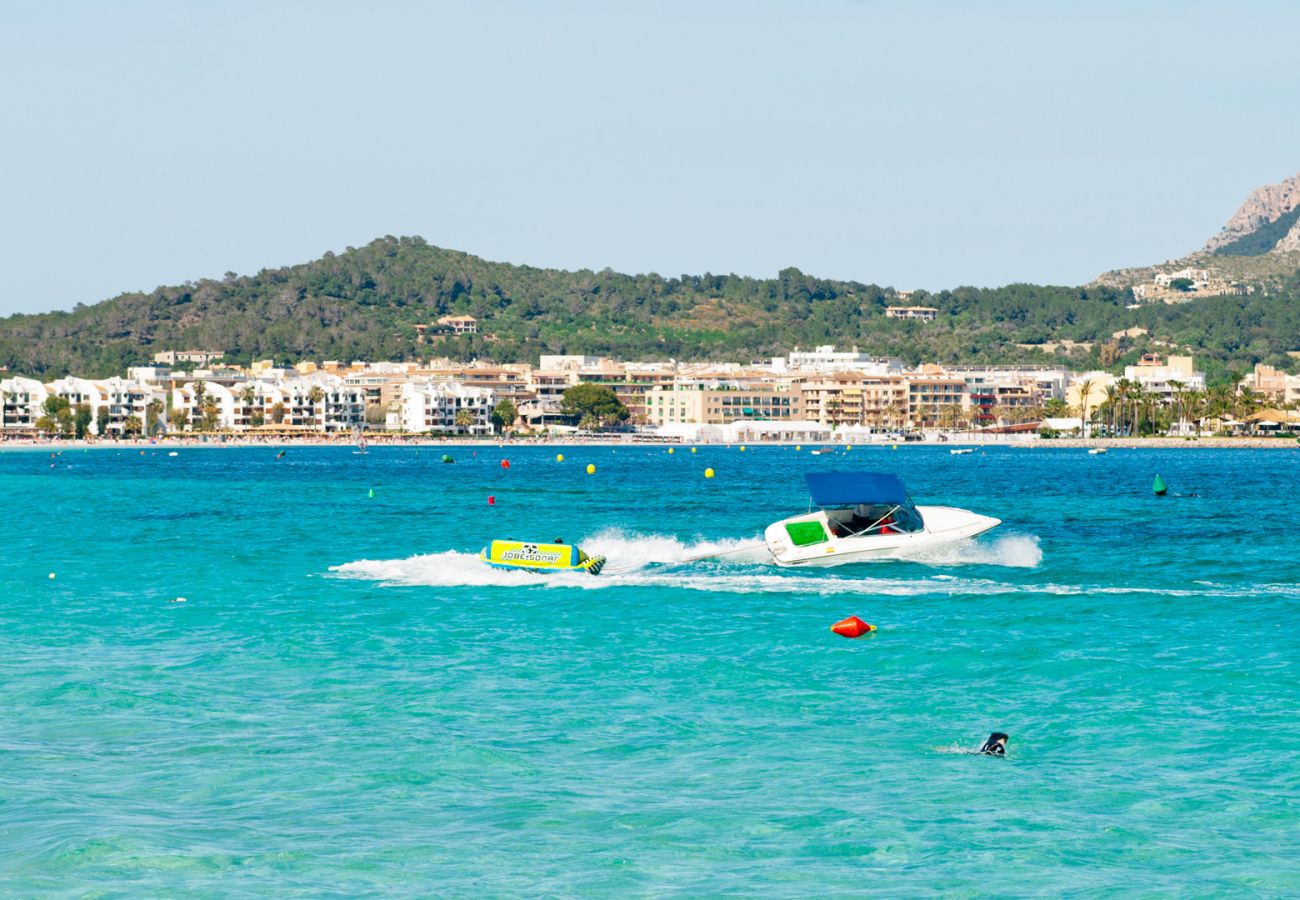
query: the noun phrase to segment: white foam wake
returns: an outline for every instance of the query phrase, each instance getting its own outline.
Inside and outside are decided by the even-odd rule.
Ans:
[[[759,538],[685,541],[672,536],[631,534],[609,528],[579,542],[590,555],[607,555],[609,562],[598,578],[584,573],[549,573],[545,575],[487,567],[474,553],[450,551],[390,560],[359,560],[330,568],[335,577],[373,581],[388,585],[443,587],[477,586],[599,589],[622,586],[655,586],[720,592],[870,592],[909,596],[931,593],[964,592],[990,594],[1020,591],[1026,587],[984,579],[957,579],[949,575],[914,578],[898,577],[903,571],[882,563],[812,570],[778,570]],[[1036,537],[1010,536],[988,544],[969,542],[932,549],[907,560],[933,566],[986,565],[1033,568],[1042,557]],[[862,577],[867,570],[887,577]]]
[[[698,540],[687,542],[673,536],[629,534],[619,529],[605,529],[581,541],[581,548],[591,555],[605,555],[608,560],[606,571],[625,572],[653,565],[677,565],[705,559],[724,564],[745,565],[772,565],[771,557],[760,534],[748,539]]]
[[[900,557],[915,562],[938,566],[967,565],[991,565],[1012,568],[1035,568],[1041,563],[1043,556],[1038,537],[1033,535],[1008,535],[992,540],[968,540],[935,546]]]

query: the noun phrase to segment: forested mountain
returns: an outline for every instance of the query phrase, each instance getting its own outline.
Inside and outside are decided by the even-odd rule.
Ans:
[[[1300,279],[1294,274],[1266,295],[1215,297],[1177,305],[1154,304],[1134,309],[1127,289],[1100,286],[1066,287],[1019,284],[993,289],[960,288],[901,299],[892,290],[871,284],[815,278],[790,267],[771,279],[707,274],[675,277],[545,269],[492,262],[461,252],[436,248],[417,238],[386,238],[305,264],[124,295],[70,312],[14,316],[0,320],[0,366],[46,378],[70,372],[98,377],[118,373],[128,365],[147,363],[157,350],[198,348],[225,351],[227,361],[325,359],[487,358],[500,362],[535,360],[540,353],[604,354],[629,359],[709,359],[744,361],[826,342],[902,357],[912,362],[1043,362],[1060,359],[1078,367],[1120,365],[1158,341],[1193,351],[1212,373],[1263,361],[1289,367],[1288,351],[1300,350]],[[478,318],[480,334],[419,343],[416,326],[455,312]],[[938,320],[927,323],[885,317],[886,305],[937,306]],[[1113,333],[1136,327],[1147,329],[1146,336],[1113,340]]]

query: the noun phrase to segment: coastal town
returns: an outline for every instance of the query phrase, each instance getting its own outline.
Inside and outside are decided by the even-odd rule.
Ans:
[[[101,379],[69,376],[49,381],[15,375],[0,379],[0,437],[11,442],[62,439],[112,440],[203,435],[249,439],[352,439],[362,435],[480,438],[501,434],[564,437],[616,430],[648,439],[690,441],[783,441],[866,440],[891,435],[909,440],[951,434],[1038,438],[1288,434],[1300,425],[1300,378],[1261,364],[1234,384],[1209,387],[1190,356],[1145,356],[1119,373],[1073,372],[1062,366],[907,365],[899,359],[821,346],[754,363],[630,362],[584,355],[542,355],[537,365],[429,360],[425,362],[305,361],[286,367],[267,359],[247,365],[225,364],[219,351],[195,350],[157,352],[152,365],[129,368],[124,375]],[[620,404],[618,417],[584,414],[566,401],[566,393],[583,384],[606,389]]]

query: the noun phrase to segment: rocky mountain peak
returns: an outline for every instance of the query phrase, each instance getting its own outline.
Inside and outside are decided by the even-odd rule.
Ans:
[[[1300,173],[1279,183],[1262,186],[1251,193],[1247,199],[1221,230],[1206,243],[1203,252],[1213,252],[1251,233],[1300,207]],[[1294,226],[1278,245],[1279,250],[1300,249],[1300,232]]]

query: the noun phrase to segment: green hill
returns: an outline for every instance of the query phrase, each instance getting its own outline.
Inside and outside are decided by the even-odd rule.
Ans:
[[[545,269],[493,262],[410,238],[387,237],[301,265],[123,295],[74,311],[0,318],[0,366],[47,378],[70,372],[96,377],[119,373],[128,365],[148,363],[157,350],[198,348],[225,351],[227,361],[325,359],[489,358],[499,362],[535,360],[540,353],[604,354],[629,359],[710,359],[742,361],[818,344],[856,345],[872,353],[900,355],[911,362],[1042,362],[1060,359],[1076,366],[1123,364],[1157,339],[1188,348],[1215,371],[1262,361],[1289,365],[1288,351],[1300,350],[1300,281],[1295,274],[1266,296],[1211,298],[1177,306],[1154,305],[1130,311],[1131,294],[1124,288],[1013,285],[992,289],[962,288],[900,299],[893,290],[859,282],[819,279],[789,267],[770,279],[708,274],[675,277]],[[453,313],[475,315],[481,333],[420,344],[416,327]],[[932,324],[886,318],[886,305],[934,305],[940,313]],[[1105,346],[1113,333],[1136,326],[1148,329],[1150,337]],[[1028,346],[1073,341],[1050,352]]]

